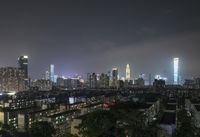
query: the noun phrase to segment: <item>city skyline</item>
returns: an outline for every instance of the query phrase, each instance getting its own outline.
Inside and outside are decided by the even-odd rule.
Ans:
[[[14,2],[1,2],[0,7],[1,11],[0,15],[2,18],[0,24],[0,44],[2,49],[0,51],[0,66],[16,66],[16,59],[21,55],[29,55],[29,64],[30,76],[34,78],[40,77],[48,69],[50,64],[55,64],[55,71],[63,75],[70,76],[77,74],[85,75],[89,72],[96,72],[98,73],[110,71],[113,66],[118,66],[120,75],[125,76],[124,66],[129,63],[134,70],[134,78],[142,73],[149,74],[159,74],[165,76],[170,76],[170,79],[173,79],[173,64],[172,60],[175,56],[180,58],[180,73],[183,78],[199,77],[199,72],[200,66],[198,60],[200,56],[198,52],[200,49],[199,45],[200,41],[200,9],[198,8],[199,2],[195,1],[189,2],[183,1],[180,3],[177,1],[165,1],[161,2],[157,1],[145,1],[140,2],[128,1],[123,2],[117,1],[101,2],[88,0],[80,3],[69,1],[61,1],[54,3],[53,1],[43,2],[34,1],[30,2],[22,1]]]
[[[0,137],[200,137],[200,53],[200,0],[94,0],[5,0],[0,2]]]
[[[117,65],[113,68],[109,68],[111,69],[107,71],[103,70],[100,72],[92,71],[94,72],[85,72],[85,73],[81,75],[77,73],[76,73],[69,75],[65,75],[60,72],[55,71],[55,67],[57,67],[53,64],[49,64],[49,67],[43,72],[38,72],[42,74],[37,77],[37,78],[30,76],[29,72],[28,74],[29,66],[29,62],[28,64],[29,56],[27,55],[22,55],[20,56],[19,56],[17,65],[21,70],[21,67],[20,62],[21,64],[26,66],[25,73],[26,79],[28,77],[32,79],[44,79],[48,80],[48,76],[50,81],[56,82],[56,78],[59,77],[71,78],[77,75],[79,75],[83,78],[86,79],[87,76],[84,75],[87,73],[96,73],[100,75],[102,73],[110,73],[110,71],[112,71],[116,69],[118,70],[118,78],[116,79],[129,80],[127,81],[132,80],[139,78],[144,78],[144,80],[149,82],[149,76],[147,75],[152,75],[151,73],[149,74],[145,74],[141,72],[140,71],[139,75],[135,75],[131,74],[131,71],[134,71],[130,68],[130,64],[125,64],[124,69],[122,68],[117,67]],[[165,75],[168,80],[165,80],[169,83],[174,84],[179,84],[177,83],[182,81],[178,81],[181,76],[179,70],[179,63],[177,64],[175,60],[180,59],[178,58],[173,58],[173,71],[171,75],[172,75],[172,79],[169,80],[170,76]],[[157,79],[157,77],[163,78],[161,77],[164,76],[158,73],[156,73],[152,76],[150,76],[154,79]],[[16,67],[16,65],[12,66],[0,66],[3,67]],[[22,61],[25,59],[25,62]],[[182,80],[184,80],[183,78]]]

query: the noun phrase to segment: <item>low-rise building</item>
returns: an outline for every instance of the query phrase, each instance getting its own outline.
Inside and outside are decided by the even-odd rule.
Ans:
[[[21,69],[13,67],[4,67],[0,68],[0,91],[9,92],[9,91],[13,91],[17,92],[20,91],[24,91],[26,89],[25,84],[25,72]]]
[[[81,109],[81,113],[82,115],[93,112],[100,109],[103,109],[103,104],[101,103],[94,103],[96,104],[91,104],[86,106],[82,108]]]
[[[25,108],[15,109],[5,108],[1,109],[0,114],[0,122],[4,124],[11,125],[13,127],[18,128],[18,120],[19,122],[18,118],[18,114],[20,113],[24,113],[27,112],[31,110],[37,109],[39,108],[33,107],[28,107],[30,108]]]
[[[45,109],[43,110],[32,110],[23,112],[19,112],[18,115],[18,130],[22,131],[29,130],[27,129],[31,128],[32,124],[36,122],[42,121],[44,119],[42,118],[50,114],[56,113],[56,110],[54,109]]]
[[[70,132],[71,124],[72,120],[75,119],[75,118],[80,116],[81,112],[80,110],[69,110],[71,111],[60,112],[55,114],[49,115],[42,120],[45,120],[53,124],[54,128],[58,131],[57,132],[55,136],[60,135],[64,135],[68,132]]]

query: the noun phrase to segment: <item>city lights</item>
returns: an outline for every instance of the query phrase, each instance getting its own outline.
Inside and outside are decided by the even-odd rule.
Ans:
[[[180,84],[179,83],[179,58],[174,58],[173,62],[174,60],[174,85]]]

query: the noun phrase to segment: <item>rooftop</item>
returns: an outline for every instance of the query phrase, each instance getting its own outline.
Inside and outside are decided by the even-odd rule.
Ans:
[[[102,103],[93,103],[95,104],[91,104],[84,107],[85,108],[94,107],[95,106],[102,105]]]
[[[52,118],[54,118],[60,116],[69,114],[73,114],[75,112],[80,112],[80,110],[76,109],[77,110],[73,110],[62,112],[55,114],[47,116],[47,117]]]

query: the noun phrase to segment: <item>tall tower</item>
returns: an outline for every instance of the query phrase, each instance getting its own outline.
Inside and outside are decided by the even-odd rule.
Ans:
[[[112,87],[117,88],[118,86],[118,68],[113,68],[112,71]]]
[[[28,56],[26,55],[22,56],[21,55],[18,59],[18,65],[19,69],[23,72],[24,75],[25,89],[28,89],[30,82],[29,83],[28,72]]]
[[[23,70],[24,72],[25,79],[29,80],[28,79],[28,56],[24,55],[25,56],[20,56],[18,59],[18,63],[19,69]]]
[[[131,76],[130,69],[130,65],[128,63],[126,66],[126,80],[128,80],[129,81]]]
[[[50,80],[50,75],[49,71],[46,71],[45,74],[45,80]]]
[[[54,64],[51,64],[50,67],[50,78],[51,82],[54,82],[54,68],[55,70]]]
[[[174,79],[174,85],[178,85],[179,83],[179,58],[175,58],[173,59],[174,65],[174,75],[173,73]]]
[[[91,88],[93,88],[93,89],[97,87],[97,75],[94,73],[92,73],[91,78]]]

